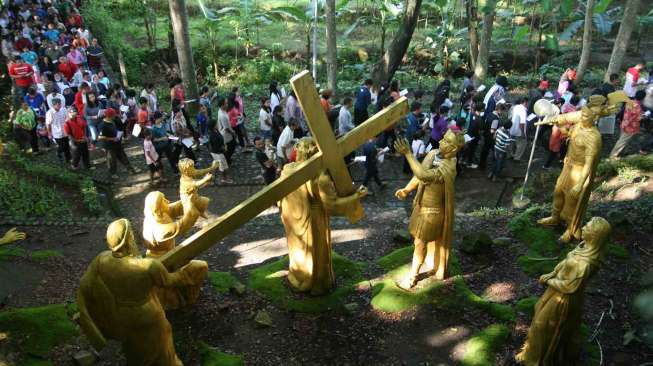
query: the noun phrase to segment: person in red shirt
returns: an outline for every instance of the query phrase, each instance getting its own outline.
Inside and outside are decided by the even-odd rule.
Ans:
[[[63,74],[67,81],[71,81],[74,75],[78,68],[75,64],[69,61],[65,56],[61,56],[59,59],[59,64],[58,69],[61,74]]]
[[[148,102],[147,98],[143,97],[139,97],[139,109],[137,115],[137,123],[142,127],[151,126],[151,123],[149,118],[148,107]]]
[[[70,108],[67,119],[64,125],[64,133],[68,138],[69,143],[72,156],[72,169],[79,169],[80,158],[85,169],[90,169],[90,164],[88,147],[88,143],[86,135],[87,124],[81,116],[79,116],[77,110],[74,108]]]
[[[84,111],[85,106],[86,102],[86,94],[90,91],[90,87],[88,83],[84,82],[80,85],[79,90],[75,95],[74,99],[74,103],[78,111]]]
[[[34,71],[31,65],[24,63],[20,56],[15,56],[12,63],[10,65],[8,71],[10,77],[14,80],[15,84],[14,103],[16,107],[18,107],[29,89],[34,83],[33,75]]]
[[[610,159],[618,159],[619,155],[627,145],[630,140],[638,134],[640,133],[640,125],[642,113],[641,101],[645,98],[646,94],[644,90],[640,90],[635,93],[634,99],[630,103],[626,103],[624,114],[620,127],[621,127],[621,133],[610,154]]]
[[[20,31],[16,31],[15,35],[15,39],[14,46],[16,50],[22,50],[25,48],[29,48],[27,49],[32,50],[33,45],[31,41],[23,36],[21,32]]]

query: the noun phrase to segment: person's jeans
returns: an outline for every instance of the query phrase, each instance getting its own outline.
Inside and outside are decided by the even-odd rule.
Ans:
[[[232,162],[232,157],[235,151],[236,146],[236,142],[233,138],[232,140],[226,143],[226,149],[225,156],[229,165],[231,166]]]
[[[485,169],[487,165],[487,159],[489,155],[490,151],[492,151],[494,147],[494,140],[491,133],[490,134],[489,132],[484,134],[483,139],[483,145],[481,149],[479,165],[480,170],[481,169]]]
[[[495,149],[494,153],[495,159],[495,163],[493,168],[492,175],[495,177],[499,177],[506,157],[506,153]]]
[[[466,163],[469,165],[473,164],[473,162],[475,154],[478,144],[478,137],[476,137],[468,143],[465,152]]]
[[[363,183],[364,186],[367,186],[370,180],[372,179],[376,182],[378,186],[382,186],[383,185],[378,175],[378,168],[375,166],[369,166],[367,167],[366,168],[366,174]]]
[[[109,166],[109,172],[114,175],[117,171],[117,162],[121,163],[126,167],[131,170],[131,166],[127,157],[121,145],[118,143],[109,147],[104,147],[107,154],[107,162]]]
[[[89,169],[90,167],[89,153],[88,149],[88,145],[86,141],[80,142],[76,142],[71,139],[70,142],[70,147],[72,155],[72,163],[71,163],[73,167],[77,168],[81,159],[82,162],[85,169]]]
[[[354,124],[357,126],[361,124],[367,120],[369,118],[367,110],[361,110],[355,109],[354,112]]]
[[[155,149],[158,155],[161,156],[165,155],[174,174],[178,173],[178,169],[177,165],[178,161],[178,156],[179,155],[175,156],[173,149],[170,143],[166,143],[163,145],[155,146]]]
[[[98,131],[98,127],[96,123],[89,122],[88,125],[88,127],[89,135],[93,144],[94,144],[97,142],[97,138],[99,134]]]
[[[515,151],[513,155],[513,160],[517,161],[521,160],[527,148],[528,143],[527,142],[527,138],[524,136],[513,136],[513,139],[515,139]]]
[[[36,135],[35,128],[30,130],[24,129],[20,127],[14,127],[14,137],[16,141],[19,145],[21,149],[27,149],[28,146],[31,146],[33,152],[38,152],[39,150],[38,144],[38,140]]]
[[[65,161],[66,163],[71,161],[71,153],[70,151],[68,137],[63,136],[65,137],[59,138],[55,138],[55,139],[57,146],[57,156],[60,162],[64,163]]]

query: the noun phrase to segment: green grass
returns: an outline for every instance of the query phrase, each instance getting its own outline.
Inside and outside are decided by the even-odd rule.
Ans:
[[[343,299],[354,290],[354,286],[362,280],[363,263],[352,261],[332,251],[333,265],[337,283],[334,291],[322,296],[311,296],[307,294],[295,294],[287,283],[285,273],[288,267],[288,256],[258,268],[250,272],[248,286],[275,304],[288,310],[307,313],[318,313],[343,306]]]
[[[209,272],[208,277],[211,284],[214,290],[221,294],[227,293],[230,289],[235,287],[240,283],[237,278],[228,272]]]
[[[53,347],[64,343],[78,335],[77,327],[69,318],[69,311],[64,304],[57,304],[40,307],[22,308],[5,311],[0,314],[0,329],[7,334],[10,348],[20,352],[28,365],[34,365],[38,363],[31,363],[37,361],[47,358]]]
[[[540,298],[534,297],[527,297],[521,299],[517,302],[516,307],[518,311],[532,316],[534,313],[534,309],[535,305],[539,299]]]
[[[244,365],[243,356],[239,355],[233,355],[222,352],[214,348],[209,346],[203,342],[199,342],[199,346],[201,358],[201,366],[240,366]]]
[[[629,178],[630,174],[633,170],[637,170],[645,172],[653,172],[653,154],[649,154],[647,155],[633,155],[625,157],[619,160],[615,160],[605,159],[600,162],[598,166],[596,175],[602,177],[610,177],[625,173],[625,178]]]
[[[27,255],[27,251],[21,248],[12,246],[4,246],[0,247],[0,260],[2,260],[6,261],[12,258],[17,257],[23,257]]]
[[[30,258],[37,260],[44,260],[55,257],[62,257],[63,255],[60,251],[56,250],[38,250],[40,251],[35,251],[30,254]]]
[[[615,244],[609,244],[607,247],[607,259],[613,259],[619,261],[626,261],[630,258],[630,254],[625,247]]]
[[[508,224],[508,228],[528,249],[527,255],[519,257],[517,261],[522,270],[529,275],[533,277],[537,277],[552,270],[558,262],[566,253],[567,249],[557,243],[557,234],[551,229],[537,224],[537,217],[543,216],[546,209],[542,206],[535,205],[527,209],[512,219]],[[546,257],[551,259],[544,260]]]
[[[502,324],[492,324],[470,338],[466,345],[466,349],[461,363],[465,366],[490,366],[495,365],[495,361],[496,353],[504,343],[508,340],[510,332],[508,328]]]

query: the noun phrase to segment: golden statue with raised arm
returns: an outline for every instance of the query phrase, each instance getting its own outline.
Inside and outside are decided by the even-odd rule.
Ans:
[[[560,262],[551,273],[542,275],[539,279],[540,284],[548,285],[547,289],[535,306],[535,313],[525,342],[520,353],[516,357],[517,361],[527,366],[547,366],[574,365],[578,364],[578,358],[583,339],[579,333],[581,327],[584,296],[584,291],[588,281],[601,265],[606,246],[606,242],[611,230],[610,224],[604,219],[600,217],[594,217],[582,229],[583,241]]]
[[[395,144],[396,151],[404,155],[408,162],[414,175],[405,188],[398,190],[395,194],[398,199],[404,200],[410,192],[417,189],[408,231],[414,238],[415,246],[411,269],[409,276],[398,284],[400,288],[409,289],[415,286],[422,265],[426,262],[428,270],[433,273],[436,279],[441,280],[446,277],[449,254],[453,237],[455,198],[454,186],[456,175],[456,155],[458,151],[464,144],[463,136],[448,130],[440,142],[439,152],[435,150],[429,152],[421,163],[412,154],[406,140],[398,140]]]
[[[174,346],[171,326],[166,318],[164,310],[156,294],[156,289],[189,285],[187,277],[183,272],[184,268],[171,274],[158,260],[141,257],[135,241],[130,222],[126,219],[119,219],[110,224],[107,230],[106,240],[110,250],[100,253],[91,263],[80,281],[80,287],[77,294],[77,303],[80,315],[79,321],[82,330],[96,350],[103,349],[109,338],[121,342],[128,365],[182,366],[182,362],[177,357]]]
[[[617,111],[618,105],[605,104],[606,98],[600,95],[594,95],[589,98],[589,102],[580,111],[563,114],[547,119],[539,124],[555,124],[560,126],[570,126],[569,131],[562,127],[563,133],[569,135],[569,146],[562,171],[557,180],[553,196],[553,202],[551,216],[537,221],[541,225],[556,226],[563,220],[567,226],[566,230],[560,238],[561,242],[568,243],[574,239],[580,240],[582,222],[590,196],[602,146],[601,134],[595,124],[598,118],[612,114]],[[615,95],[610,94],[610,101],[615,100]]]
[[[367,194],[366,190],[362,188],[350,195],[343,197],[338,196],[331,178],[327,172],[322,172],[316,178],[309,180],[297,189],[283,198],[280,203],[281,218],[286,232],[289,256],[289,262],[288,281],[296,291],[309,291],[313,295],[321,295],[332,289],[335,284],[335,278],[332,265],[330,224],[329,219],[331,215],[346,216],[359,204],[359,199]],[[296,169],[318,152],[315,142],[310,138],[302,138],[295,146],[297,152],[296,162],[285,165],[281,173],[282,177],[293,174]]]
[[[210,199],[207,197],[199,195],[199,189],[207,185],[213,178],[212,172],[218,169],[219,165],[216,160],[209,168],[203,169],[195,169],[195,164],[193,160],[186,158],[179,160],[178,166],[180,174],[180,198],[185,213],[195,209],[200,217],[206,218],[206,212]]]
[[[147,195],[145,201],[143,230],[142,234],[147,253],[147,257],[158,258],[175,248],[177,237],[184,234],[190,230],[200,215],[200,211],[194,209],[186,211],[181,201],[170,203],[160,191],[153,191]],[[161,288],[157,290],[161,302],[166,310],[177,309],[195,303],[199,295],[202,284],[208,273],[208,265],[205,261],[197,260],[191,260],[180,273],[187,277],[186,286],[180,286],[172,288]]]

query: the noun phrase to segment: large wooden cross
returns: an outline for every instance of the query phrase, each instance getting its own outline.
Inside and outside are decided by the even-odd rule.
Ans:
[[[280,178],[230,210],[215,221],[185,240],[175,248],[160,258],[164,265],[170,270],[175,270],[217,243],[226,236],[293,191],[325,170],[328,171],[335,185],[337,193],[342,196],[351,194],[355,189],[343,158],[372,137],[378,135],[408,113],[407,99],[402,97],[345,135],[337,139],[321,105],[314,82],[308,71],[304,71],[290,79],[291,84],[304,113],[313,138],[320,151],[301,164],[294,173]],[[362,206],[357,211],[348,216],[352,222],[362,217]]]

